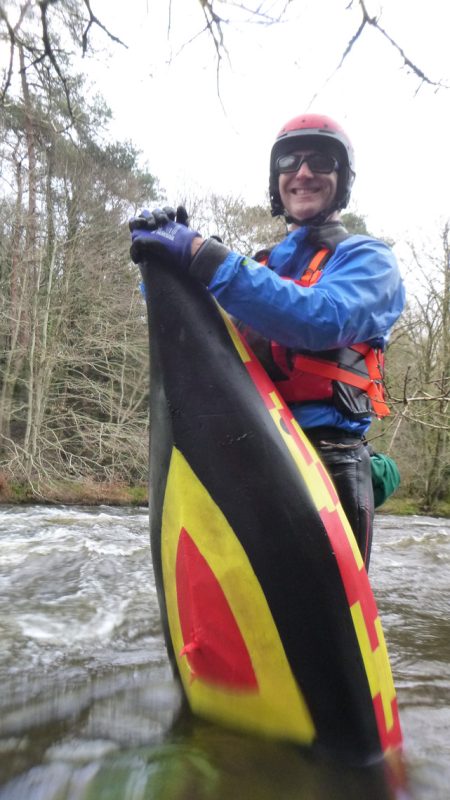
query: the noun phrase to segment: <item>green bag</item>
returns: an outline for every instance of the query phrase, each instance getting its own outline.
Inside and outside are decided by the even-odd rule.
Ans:
[[[373,489],[374,493],[374,504],[376,508],[382,505],[396,490],[400,484],[400,474],[396,463],[392,458],[384,454],[372,452],[370,457]]]

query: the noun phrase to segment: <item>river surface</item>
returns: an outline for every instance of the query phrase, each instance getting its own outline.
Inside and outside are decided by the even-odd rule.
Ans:
[[[178,690],[172,681],[163,642],[149,549],[147,510],[32,506],[22,508],[3,506],[0,510],[0,800],[251,800],[386,800],[378,770],[356,770],[316,760],[296,748],[240,736],[200,722],[188,721],[174,724],[179,706]],[[398,694],[409,788],[395,790],[395,797],[411,797],[418,800],[449,800],[450,788],[450,520],[379,515],[377,521],[370,576],[384,628]]]

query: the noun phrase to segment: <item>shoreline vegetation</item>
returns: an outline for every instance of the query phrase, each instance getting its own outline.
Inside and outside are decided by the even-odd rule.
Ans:
[[[34,486],[28,482],[10,481],[0,474],[0,505],[30,505],[35,504],[89,506],[109,505],[114,506],[132,507],[148,505],[148,489],[147,484],[139,484],[131,485],[115,482],[75,481],[64,480],[50,485],[44,485]]]
[[[148,506],[148,488],[146,483],[131,485],[122,483],[83,481],[61,481],[57,484],[36,487],[24,482],[9,480],[4,474],[0,474],[0,505],[27,505],[42,504],[51,505],[96,506],[105,505],[123,507]],[[431,510],[425,508],[419,499],[406,496],[396,496],[391,498],[375,512],[379,514],[412,516],[413,515],[450,518],[450,500],[442,500]]]

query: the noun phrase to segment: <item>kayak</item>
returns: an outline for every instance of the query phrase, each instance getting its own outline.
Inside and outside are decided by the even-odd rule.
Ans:
[[[366,764],[400,749],[402,739],[394,684],[380,618],[363,561],[333,485],[321,461],[246,342],[206,288],[188,276],[157,263],[141,265],[148,312],[150,359],[150,451],[149,492],[151,549],[163,628],[170,662],[183,691],[187,706],[194,715],[233,729],[293,743],[328,753],[352,763]]]

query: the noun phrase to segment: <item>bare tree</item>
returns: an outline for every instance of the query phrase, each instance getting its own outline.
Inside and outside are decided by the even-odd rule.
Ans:
[[[87,53],[89,46],[89,37],[93,28],[100,28],[110,40],[117,44],[126,46],[119,38],[109,31],[93,12],[90,0],[26,0],[21,4],[10,0],[0,5],[0,40],[9,43],[9,57],[2,84],[0,95],[0,102],[4,102],[12,86],[17,59],[22,77],[26,71],[39,74],[44,70],[52,72],[63,90],[70,117],[74,115],[72,104],[72,82],[68,68],[66,49],[70,43],[82,49],[83,56]],[[67,40],[61,43],[61,35],[66,35]]]
[[[138,166],[138,154],[129,143],[99,144],[95,138],[99,121],[106,112],[100,105],[89,109],[75,93],[79,110],[76,144],[66,131],[61,92],[56,81],[41,84],[35,92],[28,85],[28,73],[24,70],[20,103],[10,104],[4,117],[0,150],[2,173],[11,188],[0,207],[1,249],[0,390],[0,463],[4,470],[39,487],[62,477],[73,479],[122,480],[146,475],[145,431],[147,427],[147,337],[142,296],[139,291],[137,271],[130,264],[126,220],[132,209],[156,199],[156,180]]]
[[[415,494],[421,496],[424,510],[432,510],[438,500],[446,496],[450,481],[449,419],[450,396],[450,229],[448,221],[442,228],[438,247],[428,243],[420,248],[410,243],[410,259],[408,271],[416,276],[417,290],[410,295],[408,307],[394,332],[388,352],[388,388],[394,415],[384,435],[385,446],[398,457],[405,483]]]
[[[214,193],[206,197],[185,196],[181,198],[181,202],[189,210],[191,227],[198,229],[205,236],[218,236],[228,247],[248,256],[252,256],[260,249],[274,244],[282,239],[286,233],[286,227],[279,217],[275,219],[271,217],[269,206],[248,206],[241,196],[223,195]]]
[[[0,89],[0,106],[14,90],[14,78],[16,71],[41,74],[44,70],[53,74],[64,94],[70,118],[75,119],[77,114],[72,95],[73,90],[67,56],[71,48],[75,48],[85,56],[90,50],[91,36],[94,30],[103,32],[106,41],[116,46],[127,46],[116,33],[112,32],[94,12],[94,0],[24,0],[23,4],[15,0],[5,0],[0,7],[0,41],[7,45],[9,54]],[[184,46],[191,45],[196,38],[208,36],[216,59],[217,88],[220,96],[219,83],[221,65],[224,59],[233,60],[228,48],[228,30],[257,25],[271,26],[293,21],[291,13],[303,8],[305,0],[266,0],[250,5],[232,0],[189,0],[193,9],[198,9],[199,29]],[[342,56],[336,67],[337,72],[369,29],[375,30],[383,40],[396,50],[402,62],[420,84],[427,84],[437,89],[446,85],[438,78],[430,77],[424,67],[418,64],[396,39],[382,26],[380,14],[369,14],[366,0],[351,0],[343,9],[342,14],[358,12],[357,27],[349,42],[342,42]],[[167,27],[170,35],[173,9],[171,0],[167,5]],[[303,15],[303,27],[307,22],[307,15]]]

